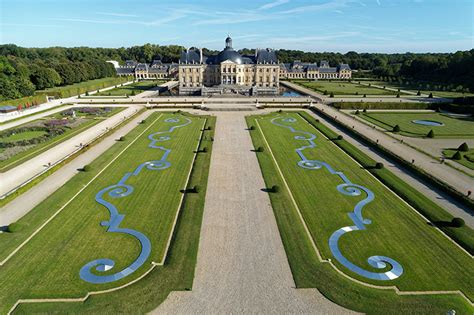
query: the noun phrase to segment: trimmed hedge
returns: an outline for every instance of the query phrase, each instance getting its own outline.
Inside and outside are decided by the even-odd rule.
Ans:
[[[70,97],[76,95],[85,93],[93,91],[113,86],[119,83],[123,83],[128,81],[129,77],[111,77],[106,80],[105,78],[87,81],[66,86],[53,88],[41,91],[36,91],[35,94],[38,95],[42,95],[43,98],[45,95],[52,96],[59,98],[63,98]]]
[[[329,105],[339,109],[435,109],[433,105],[429,103],[407,102],[334,102],[329,104]]]
[[[333,142],[365,168],[372,174],[414,208],[453,239],[456,242],[470,253],[474,254],[474,234],[471,228],[466,226],[457,228],[454,228],[451,223],[453,216],[445,210],[429,199],[385,168],[374,168],[373,165],[377,165],[375,161],[360,150],[345,140]],[[332,139],[338,135],[327,127],[320,123],[316,123],[313,118],[307,113],[302,112],[301,116],[329,139]],[[379,146],[368,143],[376,149],[380,149]],[[331,117],[323,112],[317,111],[326,117]],[[383,156],[387,153],[382,151]],[[353,130],[349,128],[346,130]]]

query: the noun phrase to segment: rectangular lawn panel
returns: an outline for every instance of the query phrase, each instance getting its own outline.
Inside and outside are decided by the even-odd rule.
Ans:
[[[107,91],[103,91],[90,96],[119,96],[132,95],[132,91],[133,93],[138,94],[157,86],[158,85],[163,83],[166,81],[156,80],[147,80],[117,87],[113,89]]]
[[[433,130],[435,138],[474,138],[474,119],[467,117],[451,117],[444,114],[436,113],[407,113],[385,112],[370,112],[366,113],[362,113],[358,116],[388,131],[392,131],[394,126],[399,125],[401,130],[399,133],[406,136],[415,137],[424,137],[432,130]],[[414,123],[413,120],[425,120],[439,122],[443,124],[442,126],[428,126]]]
[[[205,119],[169,113],[165,114],[154,113],[128,135],[91,164],[92,170],[78,175],[28,214],[17,223],[17,232],[0,234],[0,258],[4,260],[66,203],[70,201],[51,221],[12,256],[0,269],[0,277],[2,284],[0,288],[0,312],[6,313],[19,298],[51,298],[82,297],[89,291],[96,291],[120,286],[135,279],[151,268],[151,262],[162,263],[173,228],[178,209],[181,203],[182,193],[193,163],[194,152],[198,145]],[[110,219],[109,210],[95,201],[96,194],[102,189],[118,183],[127,172],[132,172],[143,162],[160,160],[163,156],[164,151],[148,147],[151,142],[148,136],[153,133],[169,130],[172,126],[180,124],[168,119],[190,120],[190,124],[161,135],[171,137],[155,144],[171,150],[167,159],[172,164],[168,168],[161,170],[153,170],[145,168],[136,176],[131,176],[125,183],[133,187],[133,191],[130,195],[120,198],[111,198],[106,194],[104,199],[112,203],[124,217],[119,227],[136,230],[145,235],[151,242],[151,254],[145,263],[134,273],[120,280],[106,284],[92,284],[80,279],[79,272],[86,263],[96,259],[107,258],[115,261],[115,267],[103,273],[93,272],[98,275],[115,273],[130,265],[140,253],[141,247],[137,239],[128,234],[108,232],[100,223]],[[160,135],[153,137],[158,139]]]
[[[357,95],[362,97],[364,94],[369,95],[396,95],[397,92],[366,86],[351,82],[345,81],[331,81],[322,80],[318,81],[293,81],[296,83],[305,87],[321,93],[327,92],[327,96],[332,93],[336,96]]]
[[[393,310],[396,305],[407,307],[415,299],[421,304],[417,306],[425,312],[436,309],[441,310],[448,305],[455,305],[458,310],[472,309],[472,305],[460,296],[451,295],[447,298],[438,296],[401,297],[392,292],[366,287],[341,277],[327,264],[319,261],[308,239],[282,180],[278,174],[270,149],[293,195],[311,235],[323,259],[330,259],[345,274],[362,282],[380,286],[396,286],[402,291],[460,291],[471,300],[474,296],[474,288],[470,270],[474,267],[472,257],[430,225],[416,212],[296,113],[281,113],[248,118],[248,125],[257,128],[251,132],[255,147],[269,145],[265,151],[257,153],[267,186],[279,185],[281,191],[270,195],[279,227],[295,280],[298,287],[316,287],[328,297],[338,303],[365,312]],[[297,163],[301,160],[295,149],[308,145],[308,141],[295,139],[295,135],[309,137],[303,133],[293,133],[288,129],[272,124],[271,120],[276,117],[293,118],[296,122],[287,124],[298,130],[316,135],[316,147],[305,149],[304,154],[308,159],[326,162],[335,170],[343,172],[352,183],[366,187],[374,193],[375,199],[363,208],[362,217],[373,222],[365,225],[366,230],[355,231],[344,234],[339,241],[339,249],[349,261],[368,271],[382,273],[391,268],[377,269],[368,265],[367,258],[376,255],[388,256],[401,264],[404,271],[398,279],[385,281],[370,280],[350,270],[336,260],[329,247],[329,238],[337,229],[355,225],[348,214],[353,211],[355,205],[367,196],[363,191],[361,196],[350,196],[340,193],[336,187],[344,182],[337,175],[333,175],[325,168],[310,170],[299,167]],[[374,305],[373,301],[360,297],[362,296],[380,299],[386,304]]]

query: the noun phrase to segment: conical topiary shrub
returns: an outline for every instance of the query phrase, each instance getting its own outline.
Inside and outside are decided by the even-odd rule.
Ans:
[[[393,127],[393,132],[400,132],[401,130],[400,126],[398,124]]]
[[[432,130],[430,130],[427,135],[428,138],[434,138],[435,134],[434,136],[434,131]]]
[[[469,147],[467,143],[465,142],[463,143],[458,147],[458,151],[467,152],[469,151]]]
[[[460,152],[458,150],[452,157],[452,159],[457,160],[461,160],[462,158],[462,156]]]

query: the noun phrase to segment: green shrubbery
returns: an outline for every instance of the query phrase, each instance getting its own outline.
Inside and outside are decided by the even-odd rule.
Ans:
[[[464,152],[468,152],[469,151],[469,147],[467,143],[465,142],[463,143],[459,146],[457,150],[460,151]]]
[[[453,218],[451,222],[451,226],[458,228],[465,226],[465,221],[461,218],[456,217],[454,218]]]
[[[88,172],[92,170],[92,167],[89,165],[85,165],[82,169],[84,172]]]
[[[433,105],[428,104],[430,103],[407,102],[334,102],[329,105],[339,109],[400,109],[431,109]]]
[[[458,151],[456,151],[452,157],[453,160],[461,160],[462,158],[462,156],[460,152]]]
[[[279,186],[278,185],[274,185],[270,188],[270,192],[274,193],[278,193],[280,190]]]
[[[434,138],[435,136],[434,131],[432,130],[430,130],[427,135],[428,138]]]
[[[398,124],[394,126],[392,130],[394,132],[400,132],[401,130],[400,126]]]

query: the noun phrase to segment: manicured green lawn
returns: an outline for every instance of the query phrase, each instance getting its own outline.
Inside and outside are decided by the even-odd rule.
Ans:
[[[474,138],[474,120],[471,118],[454,118],[438,113],[407,113],[385,112],[369,112],[367,113],[361,113],[360,117],[388,131],[392,131],[395,125],[399,125],[401,129],[400,134],[412,137],[423,137],[427,135],[430,130],[434,131],[435,138]],[[443,123],[443,126],[427,126],[413,123],[412,120],[429,120]]]
[[[25,140],[29,140],[35,138],[40,137],[46,134],[48,132],[44,131],[24,131],[26,132],[22,132],[14,134],[4,138],[0,138],[2,142],[13,142]]]
[[[146,137],[151,133],[168,130],[174,124],[165,122],[166,118],[183,118],[180,114],[167,114],[155,113],[131,132],[123,142],[118,142],[91,164],[92,170],[78,174],[59,190],[19,221],[20,231],[0,234],[0,257],[4,258],[84,186],[92,180],[90,184],[29,242],[14,255],[0,270],[1,285],[0,290],[0,312],[5,313],[18,298],[41,298],[82,297],[89,291],[96,291],[120,286],[137,278],[151,267],[150,262],[161,262],[178,208],[188,173],[192,165],[194,153],[206,118],[189,117],[193,123],[168,134],[172,139],[158,143],[172,150],[167,158],[172,167],[159,171],[143,169],[138,176],[131,177],[125,182],[134,187],[133,193],[126,197],[106,200],[114,203],[120,213],[125,215],[120,227],[138,230],[149,238],[152,244],[152,252],[146,263],[137,271],[121,280],[107,284],[91,284],[79,279],[79,271],[85,263],[98,258],[111,258],[117,265],[106,274],[112,274],[129,265],[138,255],[140,247],[135,238],[119,233],[108,233],[99,223],[109,218],[108,210],[94,200],[96,194],[102,189],[118,182],[126,172],[134,171],[137,166],[144,162],[160,159],[164,151],[147,147],[151,141]],[[151,309],[164,299],[170,291],[190,288],[192,284],[207,179],[211,142],[207,141],[200,146],[206,146],[209,152],[199,154],[194,167],[190,185],[198,184],[201,188],[199,194],[186,194],[182,216],[179,220],[169,256],[164,267],[159,267],[135,285],[108,295],[95,297],[85,303],[60,304],[58,306],[77,310],[84,308],[97,313],[105,312],[104,303],[109,307],[108,311],[143,312]],[[58,310],[57,305],[25,305],[18,309],[41,309]],[[98,177],[94,177],[117,156],[119,157]],[[212,131],[205,131],[206,136],[211,136]],[[215,120],[211,120],[206,123],[211,126]],[[130,144],[123,154],[118,155]]]
[[[105,91],[91,95],[92,96],[122,96],[126,95],[128,96],[132,95],[133,91],[137,94],[141,93],[165,82],[161,80],[144,80],[139,82],[123,86],[120,86],[111,90]]]
[[[460,152],[462,157],[462,159],[460,160],[456,160],[452,159],[452,161],[454,161],[463,165],[471,169],[474,169],[474,149],[471,149],[467,152]],[[446,149],[442,151],[443,154],[446,158],[451,159],[453,155],[457,152],[457,149]]]
[[[361,85],[345,81],[327,81],[323,80],[317,81],[299,81],[297,80],[293,82],[318,92],[323,93],[326,91],[328,96],[332,93],[337,97],[338,96],[356,95],[358,92],[358,96],[362,97],[365,93],[367,96],[372,95],[396,95],[397,92],[380,89]]]
[[[393,291],[368,288],[342,277],[327,264],[319,262],[291,200],[263,138],[260,128],[269,144],[296,201],[313,239],[324,259],[331,258],[341,271],[361,281],[382,286],[396,286],[403,291],[423,291],[460,290],[472,300],[474,296],[474,288],[470,271],[474,266],[472,258],[426,222],[412,209],[298,115],[282,113],[248,118],[248,125],[257,127],[251,133],[255,148],[261,146],[266,148],[265,152],[256,153],[268,188],[277,184],[281,189],[279,193],[269,193],[295,281],[298,287],[316,287],[327,297],[339,304],[355,310],[370,313],[414,312],[419,313],[440,313],[454,308],[460,313],[472,313],[473,307],[459,295],[413,296],[398,296]],[[293,117],[298,121],[291,125],[299,130],[316,134],[316,148],[303,151],[308,158],[328,162],[336,171],[341,171],[354,183],[369,188],[375,195],[375,199],[363,208],[363,217],[372,220],[372,224],[366,225],[366,230],[347,233],[340,239],[340,250],[352,262],[369,271],[379,271],[366,263],[369,256],[382,255],[393,258],[403,266],[404,272],[398,279],[387,281],[369,280],[351,271],[342,265],[333,257],[328,244],[329,237],[340,228],[354,224],[347,214],[366,196],[352,197],[339,193],[336,186],[342,183],[340,178],[331,174],[324,168],[317,170],[307,170],[296,165],[300,159],[295,150],[309,142],[294,139],[297,134],[271,123],[271,119],[279,116]]]
[[[440,97],[451,98],[467,96],[474,96],[474,93],[466,93],[451,91],[442,91],[434,89],[427,89],[422,85],[412,84],[408,85],[403,83],[394,82],[374,81],[364,81],[364,83],[369,83],[381,86],[386,86],[387,88],[391,88],[404,90],[416,93],[419,91],[423,94],[429,95],[431,92],[435,96]]]
[[[38,144],[7,159],[0,161],[0,172],[4,172],[21,164],[55,146],[65,141],[99,123],[105,118],[123,111],[126,107],[114,107],[112,111],[106,113],[102,116],[90,116],[81,114],[77,115],[86,118],[86,121],[74,128],[67,128],[65,132],[59,136],[53,137],[46,141]],[[60,113],[58,113],[42,118],[41,121],[46,121],[49,119],[58,119],[63,118]],[[31,125],[32,121],[23,125],[14,128],[19,128],[23,126]]]

